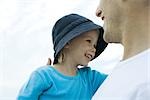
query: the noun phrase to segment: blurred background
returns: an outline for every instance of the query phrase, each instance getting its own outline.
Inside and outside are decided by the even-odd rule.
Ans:
[[[29,77],[32,71],[41,66],[46,65],[48,57],[53,58],[53,49],[51,33],[53,26],[58,19],[66,14],[75,13],[82,15],[90,19],[96,23],[102,26],[103,24],[100,18],[96,18],[95,12],[99,2],[99,0],[0,0],[0,100],[15,100],[18,93],[20,89],[23,84]],[[123,51],[123,47],[119,44],[109,44],[105,51],[96,59],[88,64],[93,69],[109,74],[122,57]]]

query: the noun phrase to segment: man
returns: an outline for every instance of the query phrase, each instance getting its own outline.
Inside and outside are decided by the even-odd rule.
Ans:
[[[97,16],[102,18],[103,21],[104,19],[104,40],[109,43],[121,43],[124,47],[124,53],[123,60],[119,63],[108,77],[101,86],[93,98],[93,100],[148,100],[150,97],[150,23],[149,19],[150,17],[150,0],[101,0],[100,4],[97,9],[96,14]]]

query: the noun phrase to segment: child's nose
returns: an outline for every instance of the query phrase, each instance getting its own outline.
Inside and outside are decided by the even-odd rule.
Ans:
[[[96,53],[94,52],[96,52],[96,47],[94,46],[92,46],[92,52]]]

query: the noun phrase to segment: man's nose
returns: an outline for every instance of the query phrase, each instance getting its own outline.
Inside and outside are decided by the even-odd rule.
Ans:
[[[105,17],[102,15],[102,10],[98,9],[96,11],[96,15],[97,17],[101,17],[101,18],[103,21]]]
[[[101,17],[102,11],[99,7],[96,9],[96,15],[97,17]]]

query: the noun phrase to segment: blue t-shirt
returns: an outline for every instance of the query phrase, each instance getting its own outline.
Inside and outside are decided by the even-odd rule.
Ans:
[[[39,68],[32,73],[28,81],[24,85],[21,89],[17,98],[19,100],[91,100],[92,96],[94,95],[96,91],[103,82],[106,79],[107,75],[101,73],[94,70],[91,70],[91,68],[87,67],[82,68],[78,69],[77,75],[75,76],[67,76],[62,74],[49,65],[47,65]]]

